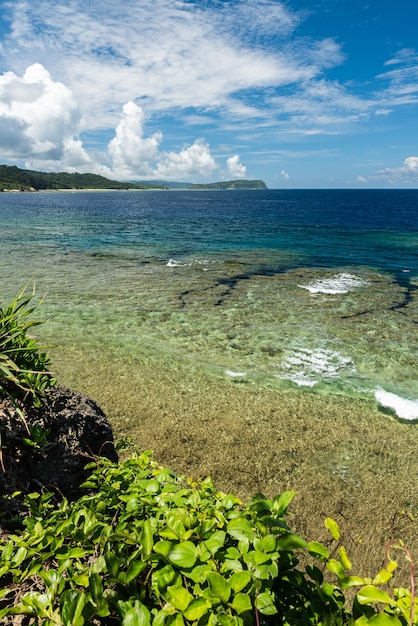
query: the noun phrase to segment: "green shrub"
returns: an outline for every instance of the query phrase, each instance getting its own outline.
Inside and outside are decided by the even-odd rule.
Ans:
[[[25,287],[5,309],[0,308],[0,397],[8,397],[14,401],[18,399],[29,399],[36,406],[41,406],[43,395],[46,389],[54,385],[56,381],[49,370],[50,360],[42,350],[34,337],[27,333],[30,328],[43,322],[36,320],[27,319],[43,301],[42,298],[37,306],[29,306],[35,293],[35,289],[27,296]]]
[[[53,505],[53,494],[29,494],[26,501],[30,511],[23,532],[4,538],[0,562],[0,619],[14,615],[26,615],[30,624],[81,626],[85,624],[121,624],[125,626],[178,626],[315,625],[400,626],[418,623],[413,611],[416,605],[413,590],[398,589],[393,596],[379,588],[389,580],[396,565],[392,560],[373,581],[350,575],[351,564],[344,548],[340,545],[339,530],[333,519],[325,521],[334,542],[331,551],[315,541],[309,543],[291,532],[285,520],[287,508],[294,494],[286,492],[270,500],[260,495],[244,506],[235,496],[217,492],[209,478],[197,483],[178,478],[170,471],[156,465],[148,452],[117,465],[105,460],[90,464],[92,475],[84,484],[87,493],[76,502]],[[347,609],[343,591],[359,586],[351,611]],[[312,559],[312,564],[301,568],[297,555],[301,551]],[[325,571],[337,580],[334,584],[324,580]]]

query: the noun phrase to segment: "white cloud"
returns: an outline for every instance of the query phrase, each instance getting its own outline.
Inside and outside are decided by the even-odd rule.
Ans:
[[[3,32],[0,47],[1,67],[12,70],[0,77],[0,147],[3,158],[12,161],[22,160],[39,169],[93,171],[117,178],[206,177],[225,170],[216,163],[212,153],[226,152],[219,145],[235,145],[234,152],[245,148],[246,155],[255,154],[257,146],[299,141],[302,136],[309,146],[323,138],[351,133],[361,126],[371,135],[386,128],[386,118],[400,106],[418,104],[418,53],[412,47],[401,50],[386,62],[383,75],[358,79],[348,73],[355,65],[347,62],[342,69],[341,81],[327,79],[326,71],[350,59],[349,41],[340,41],[345,31],[328,31],[323,37],[307,37],[298,26],[309,13],[297,10],[298,3],[273,0],[133,0],[119,3],[112,0],[36,0],[7,0],[2,3],[3,14],[10,29]],[[247,173],[236,154],[226,162],[231,176],[239,178]],[[407,178],[416,175],[406,164],[392,171]],[[145,134],[144,119],[150,120],[151,133]]]
[[[155,170],[155,177],[166,179],[178,179],[186,177],[206,176],[210,176],[218,167],[211,153],[209,145],[202,139],[196,139],[192,145],[184,147],[179,153],[173,152],[167,152],[162,154]]]
[[[386,178],[393,184],[399,183],[406,184],[410,183],[414,184],[418,184],[418,156],[409,156],[404,161],[403,165],[397,168],[386,168],[378,172],[378,176]]]
[[[7,158],[29,158],[62,160],[68,143],[77,133],[79,118],[79,111],[72,93],[63,83],[53,81],[48,71],[41,65],[37,63],[28,67],[21,78],[12,72],[8,72],[0,76],[0,128],[4,131],[0,133],[0,147],[3,155]]]
[[[291,94],[272,97],[272,102],[276,107],[279,119],[278,123],[283,133],[288,134],[299,134],[304,136],[342,134],[351,129],[353,125],[368,120],[377,104],[371,99],[362,98],[350,93],[345,86],[336,81],[322,80],[303,81]]]
[[[246,167],[240,161],[239,155],[234,155],[227,159],[227,169],[229,174],[234,178],[245,178],[246,174]]]
[[[363,176],[359,175],[358,177],[357,175],[357,182],[363,184],[367,183],[368,182],[367,178],[366,178]]]
[[[158,132],[147,138],[143,137],[143,128],[144,114],[142,108],[137,106],[134,102],[130,101],[123,106],[122,117],[116,128],[115,137],[108,143],[108,150],[112,163],[112,168],[118,175],[118,177],[126,179],[134,177],[138,178],[152,175],[153,171],[150,163],[158,159],[158,149],[162,139],[162,133]]]
[[[283,169],[282,168],[281,173],[282,177],[286,180],[289,180],[290,177],[288,173]]]
[[[417,174],[418,176],[418,157],[414,156],[410,156],[405,159],[404,163],[404,167],[403,169],[408,172],[413,172]]]
[[[137,180],[145,178],[154,179],[174,179],[188,177],[209,177],[218,167],[211,153],[209,145],[201,138],[195,140],[192,145],[184,146],[179,152],[159,150],[163,137],[162,132],[157,132],[149,137],[144,137],[144,113],[141,107],[130,101],[124,105],[122,115],[115,131],[115,137],[108,143],[108,152],[112,166],[110,171],[115,178]]]
[[[152,110],[162,110],[174,107],[228,107],[230,95],[244,90],[292,83],[317,73],[317,44],[313,45],[315,61],[309,64],[306,51],[302,62],[294,56],[279,54],[254,44],[254,33],[264,33],[288,35],[298,21],[281,3],[263,0],[263,11],[255,0],[226,3],[214,9],[204,3],[173,2],[169,0],[134,0],[130,3],[115,3],[111,0],[85,2],[77,0],[64,4],[55,0],[40,0],[35,4],[20,0],[8,4],[13,20],[13,33],[2,47],[3,55],[15,66],[27,65],[34,57],[78,94],[87,126],[97,128],[112,116],[117,107],[130,100],[136,101],[141,97]],[[247,39],[249,31],[253,32],[251,46]]]
[[[418,54],[416,50],[409,48],[404,48],[399,50],[396,55],[384,63],[385,66],[397,65],[406,63],[410,64],[418,61]]]

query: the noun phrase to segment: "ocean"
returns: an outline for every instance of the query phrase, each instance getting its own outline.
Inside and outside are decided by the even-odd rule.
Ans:
[[[94,355],[113,363],[151,363],[155,366],[183,368],[184,373],[199,370],[202,376],[230,381],[231,385],[336,397],[364,398],[400,421],[418,422],[418,190],[265,190],[257,191],[157,191],[0,193],[0,303],[1,307],[25,285],[35,283],[37,296],[46,295],[41,314],[49,320],[37,331],[52,347],[56,367],[65,374],[65,354]]]

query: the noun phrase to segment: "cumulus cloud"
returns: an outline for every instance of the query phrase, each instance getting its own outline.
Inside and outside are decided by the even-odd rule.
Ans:
[[[281,170],[281,174],[285,180],[289,180],[290,177],[288,173],[283,169]]]
[[[246,174],[246,167],[240,161],[239,155],[234,155],[227,159],[227,169],[229,174],[234,178],[240,179],[241,178],[245,178]]]
[[[196,139],[192,145],[185,145],[179,152],[171,151],[160,151],[160,145],[163,139],[163,134],[159,131],[149,137],[145,137],[144,126],[145,117],[142,107],[130,101],[124,105],[121,118],[115,129],[115,137],[108,143],[108,153],[111,164],[110,172],[117,178],[124,179],[138,180],[142,178],[157,179],[163,178],[167,180],[188,177],[194,178],[199,176],[208,177],[218,168],[209,146],[202,138]]]
[[[179,152],[168,152],[162,153],[155,172],[156,178],[172,179],[183,178],[189,176],[193,177],[198,176],[208,176],[219,167],[211,154],[209,145],[201,138],[196,140],[191,146],[186,146]]]
[[[385,177],[390,183],[402,183],[409,184],[407,183],[418,184],[418,156],[409,156],[404,161],[403,165],[397,168],[386,168],[378,172],[378,177]]]
[[[8,4],[14,26],[1,51],[12,63],[20,65],[35,57],[58,76],[77,93],[83,108],[83,117],[90,127],[101,123],[104,117],[111,117],[116,105],[141,97],[155,110],[164,110],[173,107],[223,107],[228,110],[230,96],[243,90],[292,83],[318,72],[316,42],[313,63],[287,55],[279,54],[257,45],[253,32],[289,35],[298,21],[281,3],[263,0],[262,12],[256,0],[223,3],[217,8],[208,3],[174,2],[170,0],[135,0],[130,3],[116,3],[112,0],[91,1],[75,0],[65,4],[56,0],[40,0],[35,4],[22,0]],[[250,29],[253,34],[250,42],[246,41]],[[304,50],[310,48],[305,41]]]
[[[124,178],[147,176],[153,175],[153,170],[150,164],[159,158],[158,149],[162,139],[162,132],[155,133],[150,137],[145,138],[143,129],[144,115],[142,108],[137,105],[134,102],[130,101],[123,106],[122,117],[116,128],[115,137],[108,143],[108,150],[112,163],[112,169],[117,172],[119,177]]]
[[[10,71],[0,76],[0,127],[4,132],[0,132],[0,146],[4,157],[23,158],[49,159],[58,160],[62,159],[71,139],[76,135],[80,116],[78,108],[72,93],[63,83],[53,81],[48,71],[41,65],[37,63],[28,67],[21,77]]]

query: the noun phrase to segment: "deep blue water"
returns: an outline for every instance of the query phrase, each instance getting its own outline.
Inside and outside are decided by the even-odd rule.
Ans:
[[[332,266],[344,264],[368,265],[390,271],[402,270],[406,266],[417,267],[418,190],[297,190],[293,191],[270,190],[266,191],[203,192],[181,191],[166,192],[0,194],[0,216],[2,243],[26,243],[59,245],[64,249],[84,251],[136,246],[140,253],[142,247],[152,245],[166,255],[253,249],[277,250],[290,248],[312,266]]]
[[[207,352],[207,362],[234,375],[257,376],[274,383],[300,385],[301,391],[323,389],[373,393],[388,405],[406,401],[405,413],[418,417],[417,347],[418,313],[418,190],[270,190],[262,191],[232,191],[72,192],[0,194],[0,267],[2,271],[1,298],[14,293],[16,286],[32,280],[48,291],[48,297],[58,313],[90,293],[96,298],[97,325],[107,312],[133,322],[140,309],[142,327],[149,334],[160,315],[158,340],[190,357]],[[224,327],[226,336],[236,335],[230,342],[219,334]],[[180,338],[176,329],[186,329]],[[234,315],[236,332],[231,328]]]

